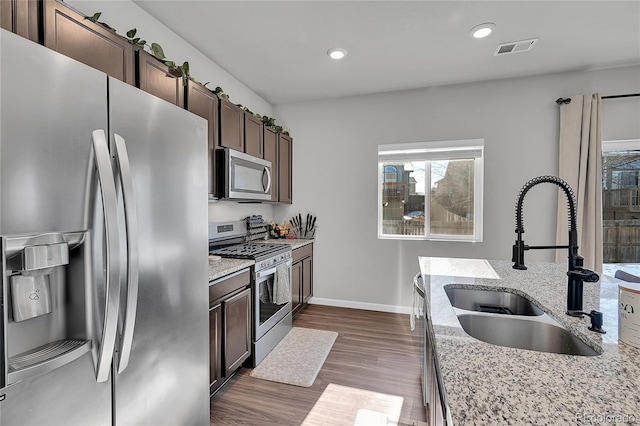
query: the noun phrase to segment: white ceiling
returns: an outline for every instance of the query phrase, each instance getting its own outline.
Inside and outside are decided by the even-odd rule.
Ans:
[[[426,87],[439,85],[616,66],[640,64],[640,0],[624,1],[378,1],[239,1],[179,1],[133,0],[143,9],[183,38],[273,105],[309,100]],[[493,56],[498,44],[540,37],[530,52]],[[483,21],[497,24],[494,33],[482,40],[473,39],[468,31]],[[343,47],[349,52],[342,61],[329,60],[325,52],[332,47]]]

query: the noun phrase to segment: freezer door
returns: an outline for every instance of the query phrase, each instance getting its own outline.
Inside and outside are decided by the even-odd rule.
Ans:
[[[92,130],[107,127],[107,81],[105,75],[37,44],[2,30],[0,34],[0,197],[0,234],[7,235],[81,231],[84,225],[86,175],[89,168]],[[97,384],[92,356],[87,353],[74,361],[51,372],[22,380],[0,391],[0,424],[63,425],[111,424],[110,380]],[[72,266],[62,266],[51,277],[51,313],[16,323],[9,311],[10,289],[2,284],[2,368],[6,367],[7,358],[27,352],[43,344],[76,337],[92,339],[87,333],[93,318],[85,302],[95,296],[87,291],[83,277],[71,284]]]
[[[114,154],[116,135],[126,147],[137,219],[131,228],[137,233],[138,257],[138,301],[130,356],[127,367],[115,375],[115,425],[200,425],[209,423],[208,364],[208,278],[207,124],[205,120],[160,99],[113,79],[109,79],[109,97],[110,131]],[[123,299],[127,299],[127,284],[123,288]],[[126,338],[126,324],[122,324],[123,338]]]

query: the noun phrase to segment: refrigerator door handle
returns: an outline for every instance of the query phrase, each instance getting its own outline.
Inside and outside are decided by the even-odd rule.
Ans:
[[[114,134],[115,150],[115,157],[119,171],[119,178],[122,189],[124,206],[127,252],[127,289],[126,308],[124,312],[123,321],[118,351],[119,355],[116,359],[117,372],[121,373],[128,365],[131,353],[133,336],[137,310],[139,271],[139,252],[136,203],[134,199],[132,174],[125,141],[119,134]]]
[[[117,332],[120,301],[120,284],[119,237],[117,207],[117,196],[113,171],[107,141],[104,130],[99,129],[92,132],[92,147],[98,172],[99,184],[102,200],[104,219],[106,255],[106,280],[104,321],[96,368],[96,382],[105,382],[109,379]]]

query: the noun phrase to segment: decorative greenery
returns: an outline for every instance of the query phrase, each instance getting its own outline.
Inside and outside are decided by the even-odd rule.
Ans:
[[[227,100],[229,99],[229,97],[223,90],[220,86],[217,86],[214,90],[208,89],[215,94],[220,98]],[[206,87],[206,85],[210,83],[211,82],[206,82],[208,83],[204,83],[203,86]]]
[[[182,76],[183,80],[183,84],[186,85],[188,80],[190,79],[189,68],[189,64],[186,60],[182,66],[177,65],[172,61],[166,61],[165,64],[172,70]]]
[[[135,37],[137,30],[138,29],[134,28],[128,31],[127,30],[126,37],[127,37],[129,42],[134,45],[139,47],[144,48],[146,44],[146,40],[144,40],[139,37]]]
[[[107,24],[98,20],[101,15],[101,12],[96,12],[95,14],[90,17],[86,17],[83,19],[86,19],[90,21],[98,24],[102,26],[111,31],[116,32],[116,30]]]
[[[186,85],[189,79],[194,80],[190,75],[189,63],[186,60],[182,65],[178,65],[173,61],[167,59],[161,46],[157,43],[153,42],[149,45],[146,40],[140,37],[136,37],[138,29],[134,28],[126,32],[126,37],[128,42],[144,50],[148,50],[150,54],[163,63],[177,76],[181,76],[183,80],[183,84]],[[251,111],[246,107],[238,104],[239,107],[257,117],[266,125],[272,128],[277,132],[281,132],[288,135],[288,131],[283,131],[283,127],[275,124],[275,118],[260,115]],[[90,16],[83,18],[100,25],[117,34],[116,29],[103,22],[99,21],[102,12],[97,12]],[[228,100],[229,97],[219,85],[214,90],[208,89],[222,99]],[[210,82],[203,84],[204,88]]]
[[[241,108],[243,110],[257,117],[260,117],[260,115],[251,111],[249,108],[240,104],[237,104],[237,106]]]
[[[262,116],[262,122],[266,125],[272,127],[275,125],[275,118],[270,117],[266,116]]]
[[[157,59],[162,61],[177,75],[183,77],[183,84],[186,85],[187,81],[190,77],[189,68],[189,62],[184,62],[182,66],[176,65],[174,61],[166,60],[167,59],[161,46],[157,43],[152,43],[148,46],[146,40],[136,37],[137,29],[134,28],[126,32],[126,36],[129,42],[134,45],[143,49],[147,46],[151,54]]]

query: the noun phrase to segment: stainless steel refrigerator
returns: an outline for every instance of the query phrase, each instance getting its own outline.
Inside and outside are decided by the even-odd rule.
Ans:
[[[201,118],[37,44],[2,30],[0,36],[0,231],[2,275],[1,287],[0,425],[203,425],[209,423],[208,364],[208,290],[207,123]]]

